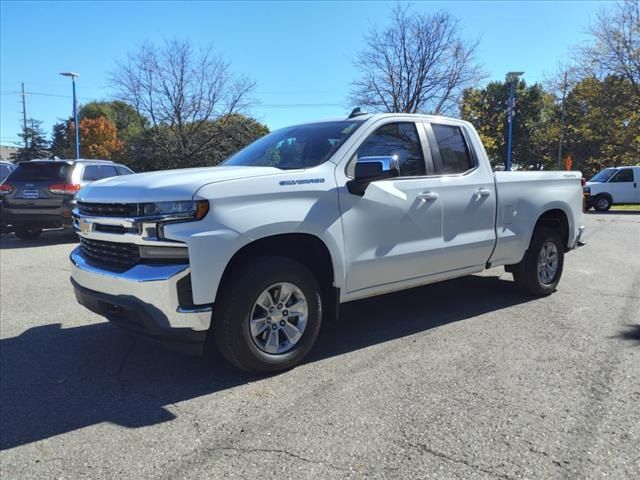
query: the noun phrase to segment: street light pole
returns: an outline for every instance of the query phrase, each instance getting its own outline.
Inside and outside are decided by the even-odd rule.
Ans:
[[[76,93],[75,78],[79,76],[79,74],[72,72],[64,72],[59,74],[67,77],[71,77],[72,81],[73,97],[73,109],[74,121],[75,143],[75,158],[78,159],[80,158],[79,135],[79,130],[77,108]]]
[[[513,127],[514,107],[515,83],[518,79],[525,72],[508,72],[507,75],[507,80],[510,81],[509,110],[508,108],[508,134],[507,157],[505,168],[506,172],[511,170],[512,144],[512,131]]]

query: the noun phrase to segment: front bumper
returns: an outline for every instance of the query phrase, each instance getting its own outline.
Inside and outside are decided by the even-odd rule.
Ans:
[[[157,265],[139,264],[122,273],[113,272],[88,264],[78,246],[70,255],[72,266],[71,279],[78,302],[83,306],[134,333],[160,340],[168,340],[200,348],[204,341],[211,322],[212,310],[211,305],[180,307],[178,291],[178,282],[189,275],[189,264]]]

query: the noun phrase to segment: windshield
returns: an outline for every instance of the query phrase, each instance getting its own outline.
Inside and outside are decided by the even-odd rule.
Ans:
[[[591,181],[589,182],[595,182],[604,183],[606,182],[616,173],[617,169],[613,168],[609,168],[601,171],[589,180]]]
[[[66,181],[68,172],[72,166],[62,162],[20,162],[17,167],[10,175],[7,181]]]
[[[350,120],[346,121],[328,122],[295,126],[278,130],[259,139],[234,155],[221,164],[227,166],[271,166],[282,169],[300,169],[312,167],[327,161],[364,121],[356,121]]]

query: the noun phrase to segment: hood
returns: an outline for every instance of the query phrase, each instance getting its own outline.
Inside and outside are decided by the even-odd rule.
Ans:
[[[211,167],[168,170],[114,177],[94,182],[81,189],[76,195],[76,199],[80,201],[103,203],[130,203],[190,200],[198,189],[207,184],[237,179],[282,174],[282,170],[272,167],[221,166]]]

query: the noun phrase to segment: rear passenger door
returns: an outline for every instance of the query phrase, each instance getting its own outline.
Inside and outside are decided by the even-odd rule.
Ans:
[[[489,258],[493,249],[495,240],[495,222],[496,200],[494,177],[489,167],[476,156],[472,140],[464,129],[458,124],[432,122],[423,123],[426,133],[433,162],[434,173],[429,190],[436,193],[442,209],[443,220],[442,227],[442,257],[448,270],[457,270],[484,266]]]

